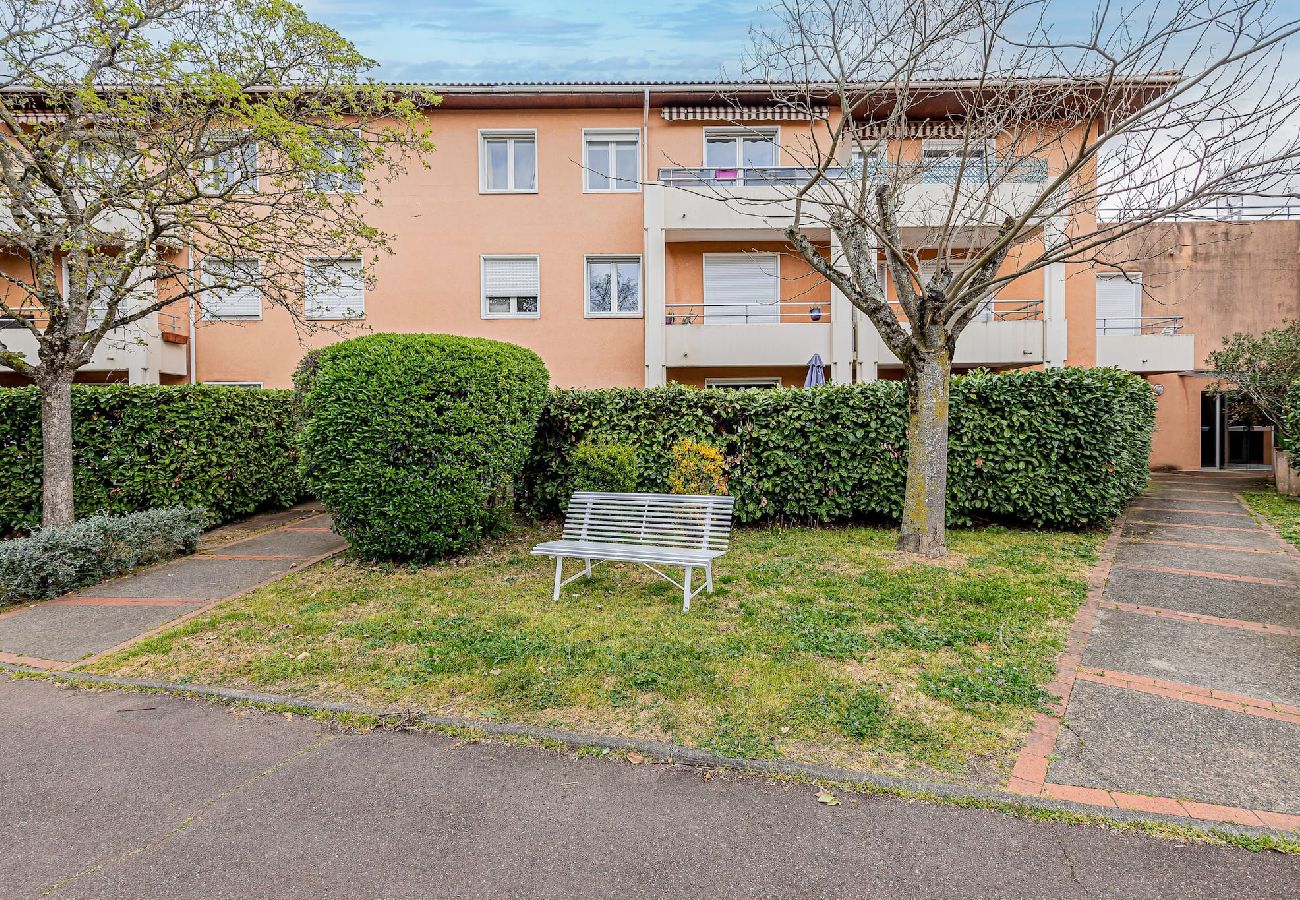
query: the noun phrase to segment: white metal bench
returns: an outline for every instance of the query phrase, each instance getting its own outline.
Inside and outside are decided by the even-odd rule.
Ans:
[[[683,611],[689,611],[691,599],[702,590],[713,591],[712,561],[726,552],[730,535],[733,500],[732,496],[575,492],[567,509],[562,539],[536,545],[531,554],[555,558],[556,565],[553,598],[558,601],[562,587],[582,576],[590,576],[594,562],[621,561],[642,564],[683,590]],[[563,562],[567,557],[584,561],[584,570],[568,578],[563,578]],[[655,566],[682,566],[685,575],[680,583]],[[698,568],[704,569],[705,579],[703,586],[692,590],[693,571]]]

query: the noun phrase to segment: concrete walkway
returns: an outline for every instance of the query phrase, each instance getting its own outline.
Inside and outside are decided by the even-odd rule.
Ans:
[[[401,732],[340,733],[306,720],[158,695],[87,691],[0,676],[0,897],[73,897],[692,897],[1292,897],[1300,895],[1300,865],[1295,857],[1181,843],[1118,831],[1026,821],[993,812],[843,793],[835,808],[817,803],[815,787],[658,764],[649,765]]]
[[[4,611],[0,616],[0,661],[51,669],[63,669],[92,660],[205,611],[219,601],[244,593],[346,548],[345,542],[330,530],[330,519],[317,504],[306,504],[215,529],[203,538],[200,552],[57,598]]]
[[[1081,610],[1053,692],[1069,701],[1063,717],[1039,716],[1010,782],[1013,790],[1105,806],[1184,815],[1207,820],[1300,830],[1300,559],[1299,553],[1253,516],[1236,494],[1262,486],[1258,474],[1191,473],[1155,476],[1147,492],[1131,505],[1106,547],[1090,598]]]

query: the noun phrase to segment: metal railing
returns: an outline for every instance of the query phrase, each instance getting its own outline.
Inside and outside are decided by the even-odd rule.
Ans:
[[[29,322],[40,329],[48,324],[49,316],[45,309],[39,306],[20,306],[18,307],[7,307],[0,315],[0,330],[20,329],[24,327],[20,319]],[[156,314],[160,331],[178,334],[183,332],[181,325],[182,320],[179,315],[166,312],[158,312]],[[87,328],[95,328],[102,320],[103,311],[92,310],[88,316]],[[147,317],[130,327],[140,326],[148,321]]]
[[[926,160],[913,163],[889,164],[871,160],[866,163],[866,176],[872,181],[892,178],[921,183],[957,183],[959,176],[963,183],[1041,183],[1047,180],[1047,161],[1036,156],[993,160],[967,159],[963,165],[961,160],[949,159]],[[811,179],[817,172],[816,168],[795,166],[659,168],[658,179],[661,184],[680,187],[735,187],[798,186]],[[828,167],[823,174],[829,179],[856,179],[862,176],[862,164]]]
[[[1175,335],[1181,332],[1183,325],[1183,316],[1160,316],[1158,317],[1100,317],[1096,319],[1096,332],[1100,335]]]
[[[827,324],[831,323],[830,302],[793,301],[741,303],[737,304],[706,303],[702,301],[665,304],[665,325],[763,324],[818,323]]]
[[[1019,300],[994,298],[984,302],[971,321],[978,322],[1039,321],[1043,318],[1044,306],[1042,300]],[[907,318],[901,314],[901,304],[896,300],[890,300],[890,305],[903,321]]]

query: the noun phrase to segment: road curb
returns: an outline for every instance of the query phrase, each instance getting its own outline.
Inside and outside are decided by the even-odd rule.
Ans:
[[[945,802],[1063,812],[1123,823],[1150,822],[1175,825],[1203,832],[1214,831],[1251,836],[1266,835],[1294,840],[1296,832],[1220,823],[1188,817],[1100,807],[1070,801],[1022,795],[1003,790],[930,781],[790,761],[726,757],[695,748],[660,741],[568,731],[562,729],[448,716],[413,714],[351,704],[229,688],[41,669],[0,662],[0,670],[52,681],[146,691],[271,707],[287,707],[327,713],[375,717],[384,725],[417,723],[436,729],[470,730],[491,737],[514,737],[558,744],[571,748],[594,747],[616,751],[634,751],[657,760],[697,768],[723,769],[746,774],[807,778],[812,781],[833,782],[913,799],[933,798]]]

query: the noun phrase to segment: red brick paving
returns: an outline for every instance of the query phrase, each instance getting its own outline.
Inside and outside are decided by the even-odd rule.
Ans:
[[[1115,566],[1119,568],[1163,574],[1184,575],[1219,580],[1249,583],[1270,586],[1290,587],[1295,586],[1300,587],[1294,582],[1288,580],[1232,574],[1174,567],[1156,566],[1140,564],[1116,563]]]

